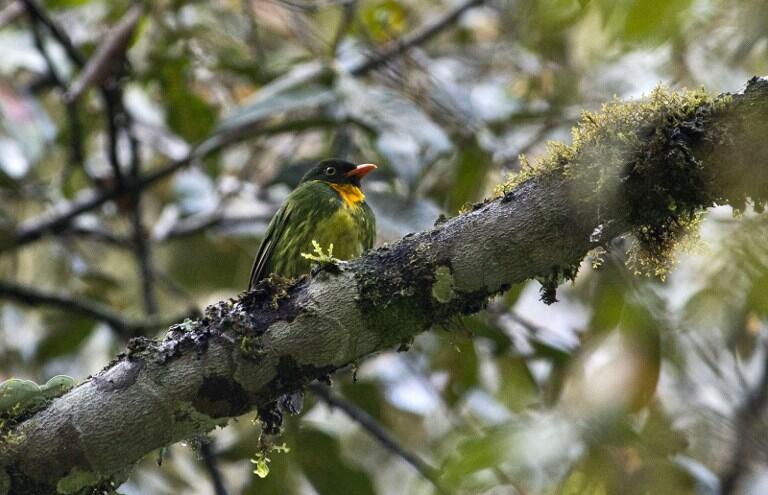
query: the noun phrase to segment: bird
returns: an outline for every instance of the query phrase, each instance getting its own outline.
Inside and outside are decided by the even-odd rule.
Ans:
[[[270,221],[265,235],[258,249],[251,272],[248,290],[252,290],[260,281],[274,274],[287,278],[296,278],[310,271],[312,261],[301,254],[313,252],[313,241],[323,249],[333,247],[333,257],[342,260],[349,260],[372,248],[376,237],[376,222],[374,213],[365,200],[365,196],[361,189],[361,179],[378,167],[374,163],[357,164],[334,158],[318,162],[305,174],[298,185],[289,195]]]

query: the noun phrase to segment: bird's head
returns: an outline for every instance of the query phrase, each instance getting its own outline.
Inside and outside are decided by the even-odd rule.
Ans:
[[[366,175],[378,167],[371,163],[357,165],[343,160],[335,159],[328,159],[320,162],[307,172],[301,180],[302,183],[313,180],[321,180],[333,184],[337,184],[341,185],[348,184],[359,187],[361,179]]]

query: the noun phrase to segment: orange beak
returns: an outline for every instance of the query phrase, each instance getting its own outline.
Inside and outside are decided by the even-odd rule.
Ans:
[[[369,173],[378,168],[377,165],[370,163],[366,164],[361,164],[356,166],[356,168],[348,172],[347,172],[346,176],[351,177],[356,177],[361,179]]]

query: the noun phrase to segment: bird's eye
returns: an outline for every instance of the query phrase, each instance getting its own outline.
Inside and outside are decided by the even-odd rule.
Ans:
[[[330,176],[332,176],[336,174],[336,168],[334,167],[327,167],[325,170],[325,175]]]

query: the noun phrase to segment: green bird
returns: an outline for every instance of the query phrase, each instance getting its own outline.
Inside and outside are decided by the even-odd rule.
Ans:
[[[360,256],[365,251],[372,248],[376,235],[375,217],[360,188],[360,180],[378,167],[371,163],[358,165],[338,159],[328,159],[320,162],[308,171],[271,220],[257,253],[250,276],[249,291],[260,281],[273,273],[284,277],[295,278],[310,271],[311,261],[303,257],[301,253],[310,253],[314,250],[312,241],[316,241],[323,249],[327,249],[333,244],[333,257],[344,260]]]

